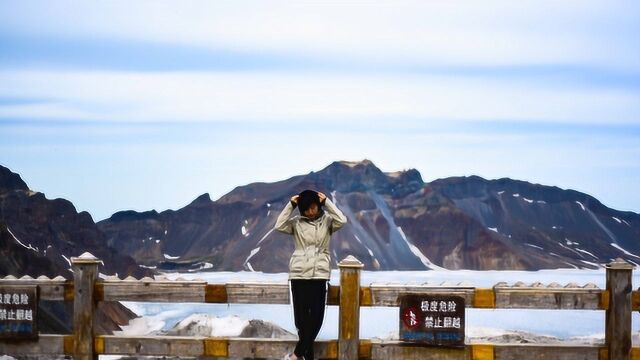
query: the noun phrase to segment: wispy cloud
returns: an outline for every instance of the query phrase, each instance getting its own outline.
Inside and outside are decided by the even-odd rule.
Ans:
[[[615,206],[637,210],[640,197],[631,192],[640,179],[640,42],[639,1],[404,1],[242,1],[4,1],[0,2],[0,163],[14,167],[35,188],[68,198],[102,218],[121,207],[140,209],[178,207],[206,190],[218,196],[238,185],[253,181],[273,181],[319,169],[334,160],[371,158],[384,170],[417,167],[426,179],[455,175],[505,176],[584,190]]]
[[[0,73],[0,96],[54,99],[47,104],[0,104],[0,118],[35,118],[128,121],[220,121],[235,120],[296,121],[304,119],[334,122],[372,118],[414,119],[419,118],[429,121],[464,120],[535,120],[543,121],[629,123],[640,121],[640,105],[637,92],[607,88],[560,88],[539,84],[484,77],[328,74],[323,73],[201,72],[138,73],[124,72],[13,71]]]
[[[640,5],[632,1],[478,1],[451,2],[431,1],[354,1],[350,2],[282,1],[188,1],[184,2],[152,1],[88,3],[77,1],[37,2],[3,2],[0,6],[0,32],[80,38],[150,41],[160,44],[178,44],[216,49],[228,49],[307,54],[315,56],[356,59],[370,63],[473,65],[571,64],[638,71],[639,48],[628,45],[637,37],[638,29],[636,18]]]

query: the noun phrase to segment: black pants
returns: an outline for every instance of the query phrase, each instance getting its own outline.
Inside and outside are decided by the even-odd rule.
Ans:
[[[299,339],[294,351],[295,355],[299,357],[304,356],[305,360],[314,360],[313,347],[313,343],[319,332],[324,318],[325,305],[327,288],[327,280],[319,279],[310,279],[308,280],[291,280],[291,286],[294,311],[294,317]]]

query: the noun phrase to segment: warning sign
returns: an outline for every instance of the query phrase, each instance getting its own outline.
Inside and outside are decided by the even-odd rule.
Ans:
[[[22,286],[0,285],[0,339],[33,339],[38,337],[37,324],[38,294],[38,290],[37,286]]]
[[[405,341],[430,345],[454,347],[464,346],[465,334],[465,303],[464,298],[457,296],[450,296],[415,294],[402,294],[400,298],[400,340]]]

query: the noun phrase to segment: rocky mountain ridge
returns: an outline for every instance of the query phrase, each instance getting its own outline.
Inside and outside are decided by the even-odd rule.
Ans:
[[[105,274],[111,274],[143,276],[151,273],[147,270],[139,267],[134,259],[108,246],[104,235],[95,224],[88,212],[78,212],[70,201],[63,199],[47,199],[43,193],[31,191],[21,177],[0,165],[0,254],[0,275],[28,275],[35,277],[42,275],[53,277],[60,275],[66,278],[71,278],[70,265],[70,258],[88,251],[104,261],[99,270]]]
[[[530,270],[567,267],[595,268],[619,256],[639,263],[640,216],[632,212],[623,212],[608,208],[591,196],[575,191],[509,179],[487,180],[476,176],[439,179],[426,184],[416,169],[385,173],[368,160],[357,162],[337,161],[319,171],[272,183],[256,183],[240,186],[213,202],[206,193],[181,209],[158,212],[120,212],[98,223],[110,246],[122,249],[144,266],[169,270],[211,270],[285,272],[294,246],[288,237],[272,230],[275,219],[292,194],[311,187],[328,194],[349,219],[349,223],[332,237],[331,250],[333,264],[348,255],[354,255],[364,263],[367,270],[416,270],[442,267],[449,269],[517,269]]]

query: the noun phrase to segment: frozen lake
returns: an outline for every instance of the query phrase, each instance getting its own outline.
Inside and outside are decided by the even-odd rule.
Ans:
[[[516,330],[564,338],[583,336],[604,339],[604,311],[590,310],[516,310],[466,309],[467,336],[497,335],[505,331]],[[572,282],[582,286],[590,282],[601,288],[605,288],[605,270],[558,269],[537,271],[386,271],[382,272],[362,271],[361,284],[439,284],[446,282],[452,285],[458,283],[478,287],[490,287],[502,281],[512,284],[519,281],[529,284],[538,281],[547,284],[554,282],[564,285]],[[124,304],[143,317],[134,321],[125,332],[129,334],[144,334],[153,331],[170,329],[178,322],[193,313],[202,313],[221,317],[236,316],[246,319],[260,319],[274,323],[296,334],[291,305],[233,304],[182,304],[125,302]],[[360,337],[367,338],[397,336],[399,309],[395,307],[362,307]],[[212,283],[239,282],[287,282],[287,273],[270,274],[254,272],[205,272],[201,273],[165,273],[166,278],[200,279]],[[338,335],[338,306],[327,306],[323,327],[318,339],[336,339]],[[640,316],[636,311],[633,315],[633,330],[636,334],[640,329]],[[339,285],[339,271],[333,270],[331,277],[331,285]],[[636,270],[633,278],[634,290],[638,287],[640,275]]]

